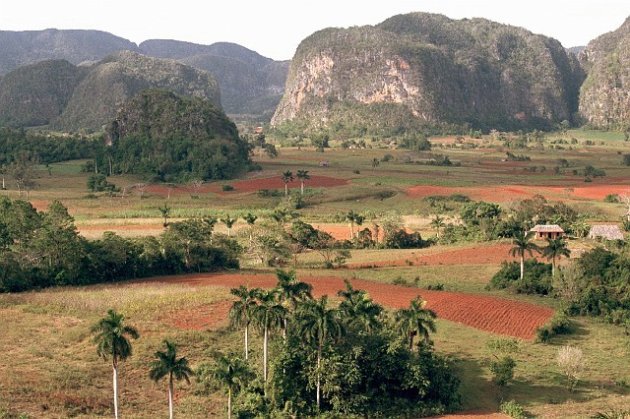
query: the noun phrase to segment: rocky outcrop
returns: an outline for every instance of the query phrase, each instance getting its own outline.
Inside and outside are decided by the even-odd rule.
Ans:
[[[55,128],[65,130],[87,129],[92,130],[101,130],[103,126],[114,118],[118,110],[129,98],[146,89],[155,88],[168,90],[182,96],[203,98],[220,107],[220,95],[218,85],[214,78],[208,73],[174,61],[147,57],[131,51],[122,51],[111,55],[90,68],[87,74],[76,88],[62,115],[52,124]]]
[[[584,51],[580,52],[580,61],[589,74],[581,88],[579,110],[586,124],[595,128],[612,129],[630,129],[630,16],[619,29],[603,35],[590,42]]]
[[[351,125],[363,125],[359,132],[382,131],[391,133],[415,126],[441,124],[467,124],[474,127],[509,129],[532,127],[544,128],[566,119],[570,120],[577,109],[581,70],[573,54],[568,54],[558,41],[517,28],[480,19],[452,20],[440,15],[414,13],[392,17],[379,25],[345,29],[327,29],[313,34],[300,44],[290,67],[285,93],[272,120],[273,125],[280,126],[289,121],[306,126],[344,129]]]

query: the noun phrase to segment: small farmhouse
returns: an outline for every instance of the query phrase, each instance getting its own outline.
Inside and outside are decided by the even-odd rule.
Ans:
[[[600,238],[608,240],[623,240],[624,238],[623,232],[621,230],[618,225],[596,225],[592,226],[587,238],[594,239]]]
[[[529,231],[535,233],[534,238],[538,240],[554,239],[565,236],[564,230],[559,226],[555,224],[546,224],[542,225],[538,224]]]

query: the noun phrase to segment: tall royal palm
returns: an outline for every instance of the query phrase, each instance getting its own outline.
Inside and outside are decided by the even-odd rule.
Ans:
[[[177,358],[177,349],[175,344],[165,339],[164,343],[166,350],[154,352],[156,359],[151,365],[151,369],[149,373],[150,378],[156,382],[160,381],[163,377],[168,377],[168,391],[169,413],[169,418],[173,419],[173,394],[174,380],[184,380],[190,385],[190,377],[193,373],[188,361],[185,357]]]
[[[268,345],[270,332],[282,327],[286,313],[286,309],[278,302],[278,297],[275,290],[267,291],[263,290],[258,293],[257,298],[258,303],[253,310],[253,321],[258,330],[263,333],[263,379],[265,384],[267,383],[268,373]]]
[[[245,360],[248,360],[249,328],[252,322],[253,312],[256,305],[257,297],[261,291],[259,288],[249,289],[242,285],[240,287],[231,289],[231,294],[239,298],[233,304],[229,312],[229,316],[231,327],[244,327],[244,352]]]
[[[395,314],[395,322],[398,329],[409,341],[409,349],[413,350],[415,336],[420,336],[423,342],[428,343],[430,340],[430,332],[436,332],[435,322],[436,314],[431,310],[425,308],[426,302],[418,296],[410,304],[409,308],[399,309]]]
[[[288,196],[288,183],[292,182],[294,180],[293,173],[290,171],[284,171],[281,176],[282,180],[284,183],[285,192],[285,196]]]
[[[124,316],[110,309],[105,317],[99,320],[91,329],[92,333],[95,334],[94,341],[97,346],[97,354],[104,359],[111,357],[113,370],[114,411],[116,419],[119,417],[118,406],[118,364],[132,355],[132,346],[128,338],[139,339],[139,334],[135,327],[124,325]]]
[[[329,309],[326,296],[322,296],[319,300],[310,300],[301,305],[298,314],[298,333],[307,343],[316,345],[317,349],[316,382],[316,397],[317,409],[320,410],[321,388],[321,362],[323,350],[329,339],[338,339],[344,332],[344,328],[338,310],[330,307]]]
[[[310,179],[310,175],[309,175],[307,170],[297,170],[296,176],[300,181],[300,187],[301,195],[305,194],[304,193],[304,185],[305,181]]]
[[[253,229],[254,225],[258,218],[257,216],[251,213],[247,213],[243,218],[245,220],[249,227],[249,242],[251,248],[253,241]]]
[[[524,259],[526,253],[533,257],[533,251],[539,252],[540,248],[536,244],[532,242],[533,233],[524,231],[518,230],[514,235],[512,242],[513,246],[510,250],[510,255],[514,257],[518,256],[520,259],[520,279],[522,280],[524,276]]]
[[[287,313],[295,311],[298,304],[301,302],[312,298],[312,286],[308,283],[297,281],[295,271],[289,271],[289,272],[279,269],[275,272],[278,280],[276,287],[281,304],[287,309]],[[288,314],[283,320],[283,336],[285,339],[288,328]]]
[[[380,322],[379,318],[383,311],[383,307],[373,301],[364,290],[358,290],[354,289],[348,280],[345,280],[346,288],[338,292],[338,296],[343,297],[343,299],[339,306],[339,310],[345,323],[350,327],[352,327],[361,332],[370,333],[378,329]]]
[[[212,376],[219,384],[227,389],[228,399],[227,414],[227,418],[230,419],[232,415],[232,396],[240,389],[246,386],[247,381],[254,377],[246,363],[239,358],[233,357],[227,357],[223,356],[217,360],[217,364],[212,371]]]
[[[445,225],[444,220],[445,219],[438,214],[431,220],[430,224],[436,231],[436,236],[439,240],[440,236],[440,231]]]
[[[548,239],[546,247],[542,249],[542,253],[546,258],[552,262],[552,277],[556,276],[555,275],[556,260],[562,256],[569,257],[571,253],[569,248],[567,246],[567,242],[563,238],[559,237],[555,239]]]

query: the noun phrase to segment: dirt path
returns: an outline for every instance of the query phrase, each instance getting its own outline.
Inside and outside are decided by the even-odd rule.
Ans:
[[[407,307],[412,299],[419,295],[427,301],[427,307],[435,311],[441,319],[442,318],[493,333],[527,339],[533,339],[537,329],[549,320],[553,314],[553,309],[523,302],[488,296],[442,291],[430,291],[357,279],[352,279],[351,284],[358,289],[364,289],[379,303],[391,308],[400,308]],[[144,281],[187,285],[192,286],[213,286],[236,287],[242,285],[253,287],[270,288],[276,285],[276,277],[272,274],[200,274],[192,275],[151,278]],[[323,295],[334,295],[345,286],[342,278],[334,277],[303,276],[299,279],[312,284],[315,297]],[[210,313],[190,313],[194,317],[199,317],[199,320],[189,320],[190,324],[199,325],[212,324],[216,321],[207,317],[226,319],[230,304],[213,307]],[[186,326],[186,321],[181,319],[182,325]]]

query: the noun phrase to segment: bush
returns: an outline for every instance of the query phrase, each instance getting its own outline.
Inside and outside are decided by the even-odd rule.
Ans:
[[[624,154],[622,160],[622,164],[626,166],[630,166],[630,154]]]
[[[416,232],[411,233],[407,233],[404,229],[399,229],[392,232],[387,233],[384,240],[384,246],[387,248],[404,249],[423,248],[428,246],[428,242],[422,239],[420,233]]]
[[[257,193],[259,197],[265,197],[263,198],[274,197],[280,197],[284,196],[284,192],[280,190],[276,189],[259,189]]]
[[[500,405],[500,411],[504,414],[516,419],[522,419],[526,418],[525,412],[522,406],[513,400],[505,402]]]
[[[233,191],[235,189],[232,185],[226,184],[224,185],[222,185],[222,191],[226,192],[229,191]]]
[[[553,336],[564,334],[568,334],[572,333],[572,326],[571,322],[566,313],[562,312],[557,312],[547,324],[541,327],[537,331],[537,341],[544,343],[548,342]]]
[[[620,202],[620,198],[618,194],[609,194],[604,198],[604,202],[613,203],[618,203]]]
[[[89,191],[94,192],[99,192],[108,191],[112,192],[117,190],[116,186],[106,181],[106,176],[102,174],[93,174],[88,177],[87,183],[87,187]]]
[[[503,262],[500,269],[492,278],[488,287],[490,289],[509,289],[517,293],[547,295],[551,292],[552,288],[551,279],[551,265],[539,262],[534,259],[525,260],[525,271],[523,280],[520,279],[520,262]]]

